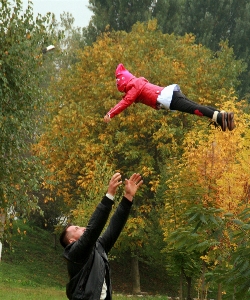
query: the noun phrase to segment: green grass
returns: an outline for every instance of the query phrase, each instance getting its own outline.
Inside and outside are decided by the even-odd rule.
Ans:
[[[65,292],[66,291],[53,288],[48,288],[44,287],[44,288],[41,287],[37,288],[19,287],[5,284],[4,286],[1,286],[0,293],[0,299],[11,300],[63,300],[67,300],[67,297],[65,296]]]
[[[123,295],[113,295],[113,300],[129,300],[127,299],[134,300],[142,299],[153,300],[168,300],[170,299],[166,296],[145,296],[147,295],[139,296]]]
[[[45,284],[44,286],[36,281],[41,277],[37,275],[34,279],[28,274],[22,272],[23,269],[20,266],[15,269],[15,272],[11,272],[8,264],[1,262],[0,265],[2,275],[0,280],[1,284],[0,293],[0,299],[11,300],[60,300],[67,300],[65,293],[65,286],[49,287]],[[164,296],[148,296],[144,295],[143,297],[127,295],[117,294],[113,294],[113,300],[136,300],[140,299],[161,300],[168,300],[168,297]],[[48,279],[43,278],[46,282]]]
[[[55,248],[54,241],[54,236],[48,232],[36,227],[32,227],[25,224],[19,223],[13,230],[13,238],[11,242],[11,248],[3,247],[2,260],[0,263],[0,284],[3,283],[19,284],[21,286],[35,287],[44,286],[60,288],[64,287],[67,281],[67,274],[64,260],[62,258],[62,248],[57,244]],[[20,229],[21,234],[15,234]],[[26,230],[26,234],[22,233]]]
[[[67,300],[67,297],[65,296],[65,292],[66,291],[53,288],[47,288],[45,287],[41,288],[41,287],[37,288],[21,287],[4,285],[0,290],[0,299],[9,300],[63,300]],[[113,300],[129,300],[127,299],[134,300],[142,299],[155,300],[168,300],[168,297],[164,296],[145,296],[141,297],[137,296],[114,294],[116,295],[113,295]]]
[[[2,260],[0,263],[0,299],[9,300],[67,300],[65,292],[65,286],[68,280],[66,266],[66,264],[62,257],[62,249],[58,242],[58,236],[56,245],[52,234],[34,226],[30,226],[19,221],[13,229],[13,236],[10,249],[6,246],[3,247]],[[155,299],[169,300],[166,296],[143,296],[143,297],[119,294],[116,292],[113,296],[113,300],[123,300],[128,299],[132,300],[145,299],[157,300]],[[118,274],[117,278],[123,283],[124,274]],[[119,286],[119,281],[116,285]]]

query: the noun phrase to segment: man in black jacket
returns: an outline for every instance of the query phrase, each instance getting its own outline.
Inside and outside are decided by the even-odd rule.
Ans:
[[[124,195],[112,217],[108,226],[102,236],[100,235],[106,223],[114,203],[113,200],[118,186],[122,184],[120,173],[115,173],[110,180],[107,193],[99,204],[89,220],[87,227],[81,227],[73,225],[67,226],[62,233],[60,237],[60,243],[65,248],[64,252],[64,256],[67,261],[68,272],[70,280],[66,287],[66,291],[67,297],[71,300],[112,300],[112,293],[109,265],[107,255],[113,246],[120,234],[128,218],[134,195],[135,195],[142,182],[140,174],[134,173],[130,178],[125,180]]]

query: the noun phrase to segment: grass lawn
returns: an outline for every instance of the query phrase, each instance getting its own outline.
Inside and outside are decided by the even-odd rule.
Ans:
[[[64,288],[63,290],[52,288],[43,287],[35,288],[21,287],[9,285],[7,284],[8,285],[1,286],[0,293],[0,299],[9,300],[63,300],[67,300],[67,297],[65,296],[65,292]],[[127,299],[134,300],[142,299],[159,300],[168,300],[168,296],[134,296],[128,295],[114,294],[113,296],[113,300],[129,300]]]
[[[67,300],[67,297],[65,296],[65,292],[66,291],[57,289],[51,288],[43,288],[39,287],[39,288],[16,287],[5,285],[7,286],[1,286],[0,293],[0,299],[9,300],[62,300]]]
[[[0,299],[7,300],[67,300],[65,289],[68,279],[65,262],[62,258],[62,248],[58,245],[54,246],[54,236],[42,229],[18,222],[13,229],[14,233],[20,230],[22,234],[14,234],[11,243],[11,248],[3,247],[2,260],[0,263]],[[117,282],[114,286],[123,288],[114,290],[113,300],[121,300],[150,299],[155,300],[157,299],[168,300],[168,296],[132,296],[126,294],[126,290],[121,284],[125,280],[120,280],[121,283]],[[119,272],[120,268],[116,269],[116,278],[124,278],[124,274]],[[118,291],[123,291],[121,295]]]

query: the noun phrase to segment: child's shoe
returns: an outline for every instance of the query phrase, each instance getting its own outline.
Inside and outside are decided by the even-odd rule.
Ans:
[[[227,112],[227,126],[230,132],[231,131],[235,128],[234,118],[234,114],[233,112],[229,112],[228,114]]]
[[[224,112],[219,112],[217,115],[216,121],[221,127],[222,131],[226,131],[226,130],[228,127],[227,121],[228,119],[228,113]]]

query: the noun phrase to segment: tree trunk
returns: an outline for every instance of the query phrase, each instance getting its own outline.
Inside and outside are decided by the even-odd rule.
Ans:
[[[219,282],[218,287],[217,300],[222,300],[222,284],[220,283]]]
[[[132,280],[132,292],[133,294],[137,294],[141,293],[140,280],[139,265],[138,256],[134,255],[136,256],[132,256],[131,261]]]
[[[201,287],[201,300],[205,300],[206,298],[206,288],[205,275],[206,265],[205,267],[205,262],[203,261],[202,267],[202,271],[201,280],[202,278]]]
[[[3,235],[5,222],[6,216],[3,209],[1,209],[0,212],[0,239],[2,239]],[[0,262],[2,258],[2,245],[3,247],[1,240],[0,243]]]
[[[185,278],[187,285],[187,297],[186,299],[188,300],[192,300],[191,295],[192,279],[192,277],[186,275],[183,268],[181,270],[181,282],[182,286],[180,288],[180,297],[179,295],[180,300],[184,299],[183,298],[183,279],[185,276]]]
[[[179,299],[182,300],[183,300],[183,276],[184,278],[183,274],[183,270],[181,270],[180,276],[180,280],[179,295]]]
[[[2,248],[2,244],[0,240],[0,262],[1,262]]]
[[[192,277],[188,277],[186,278],[187,282],[187,300],[192,300],[191,295],[191,291],[192,283],[191,285],[192,281]]]
[[[56,251],[57,247],[57,235],[55,234],[53,234],[54,240],[54,248]]]
[[[6,219],[6,215],[3,209],[1,209],[0,212],[0,238],[2,238],[4,230],[5,221]]]

